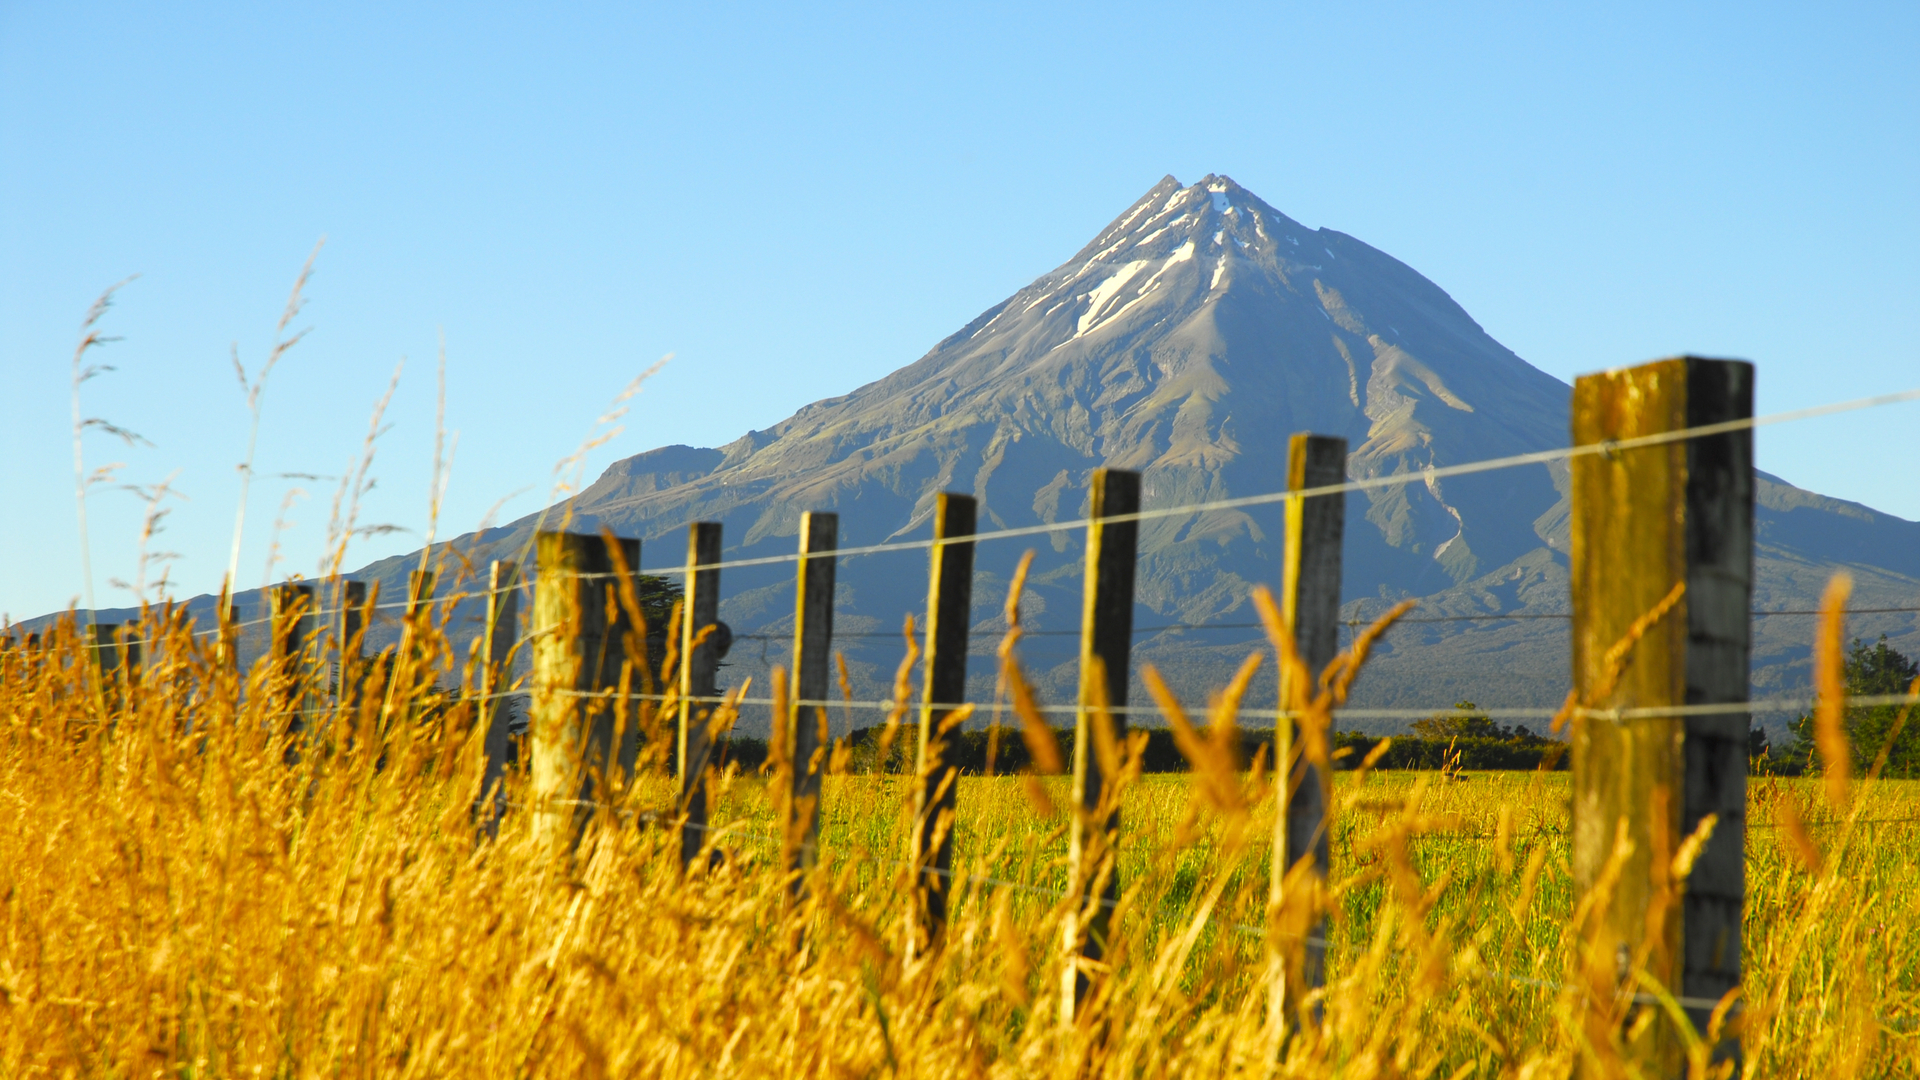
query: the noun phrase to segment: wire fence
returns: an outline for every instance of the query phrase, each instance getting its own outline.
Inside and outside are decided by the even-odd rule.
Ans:
[[[1571,613],[1480,613],[1437,616],[1404,616],[1396,620],[1393,626],[1471,622],[1543,621],[1571,622]],[[1252,621],[1224,622],[1174,622],[1135,627],[1129,632],[1135,637],[1168,632],[1265,630],[1264,624]],[[1920,605],[1846,608],[1844,615],[1905,614],[1920,613]],[[858,640],[901,639],[901,630],[882,631],[835,631],[834,640],[853,639]],[[1080,637],[1081,630],[1021,628],[1021,639]],[[1750,617],[1756,619],[1778,616],[1816,616],[1822,613],[1817,609],[1767,609],[1750,611]],[[792,641],[793,633],[777,631],[735,634],[732,641]],[[453,594],[430,602],[450,606],[511,590]],[[269,615],[229,624],[231,631],[272,624],[274,617]],[[302,613],[302,618],[333,619],[349,609],[331,608]],[[1005,637],[1006,629],[969,629],[969,638],[991,639]],[[403,601],[351,609],[359,611],[395,610],[415,606]],[[1371,620],[1352,618],[1340,621],[1349,630],[1371,625]],[[154,638],[115,638],[115,643],[154,644]],[[196,638],[218,635],[220,628],[189,631]],[[107,643],[94,643],[86,647],[109,647]]]
[[[1766,698],[1758,701],[1616,709],[1575,708],[1568,710],[1543,708],[1405,709],[1335,708],[1328,711],[1335,719],[1389,719],[1410,720],[1437,717],[1504,719],[1550,719],[1562,713],[1617,722],[1632,720],[1771,712],[1806,711],[1819,702],[1814,696]],[[746,706],[786,705],[798,709],[846,709],[876,711],[918,711],[922,706],[921,701],[804,699],[777,701],[771,697],[689,696],[669,694],[554,688],[549,692],[577,698]],[[1920,694],[1854,695],[1844,699],[1847,708],[1920,704]],[[1300,719],[1317,714],[1302,710],[1238,708],[1235,716],[1266,720]],[[1165,711],[1158,706],[1115,706],[1103,710],[1117,716],[1162,716]],[[1076,715],[1088,710],[1079,704],[1037,705],[1032,707],[1041,714]],[[491,698],[530,696],[534,691],[521,689],[476,696],[475,701]],[[945,703],[941,708],[952,708],[956,703]]]
[[[1616,453],[1920,399],[1919,389],[1626,439],[1517,454],[1452,465],[1440,465],[1295,490],[1271,492],[986,531],[964,536],[894,541],[808,553],[795,552],[648,569],[652,575],[684,575],[702,571],[786,565],[822,558],[844,559],[932,549],[942,545],[990,543],[1128,522],[1147,522],[1280,504],[1292,500],[1377,491],[1399,486]],[[1470,709],[1340,707],[1329,711],[1335,720],[1418,720],[1445,716],[1537,721],[1567,714],[1619,725],[1640,720],[1808,711],[1818,703],[1811,695],[1798,695],[1739,702],[1616,708],[1574,706]],[[555,694],[571,698],[643,702],[881,712],[895,716],[920,710],[922,703],[898,699],[844,700],[646,693],[549,687],[534,691],[524,688],[464,696],[474,702]],[[918,870],[973,884],[1013,889],[1059,901],[1074,898],[1076,889],[1054,889],[995,875],[921,866]],[[1568,621],[1571,612],[1523,612],[1442,614],[1402,618],[1402,624]],[[1264,629],[1258,621],[1169,622],[1131,628],[1133,636],[1174,632],[1250,631]],[[296,613],[305,620],[333,619],[350,612],[419,611],[435,602],[412,599],[383,603],[315,608]],[[531,589],[536,575],[526,573],[518,583],[501,589],[458,590],[438,603],[443,614],[460,604]],[[836,857],[872,866],[916,871],[914,863],[857,847],[836,852]],[[1587,989],[1486,967],[1487,977],[1561,993]],[[1853,708],[1920,704],[1920,693],[1848,697],[1844,705]],[[1426,831],[1409,834],[1423,841],[1486,842],[1500,839],[1501,833]],[[736,835],[767,843],[782,843],[780,838],[731,825],[678,822],[709,831],[710,836]],[[270,614],[189,633],[201,637],[270,625],[289,616]],[[1312,715],[1299,709],[1238,708],[1238,718],[1278,722]],[[1890,817],[1811,823],[1820,827],[1912,825],[1919,817]],[[1113,706],[1105,711],[1120,717],[1157,717],[1164,713],[1158,706]],[[1084,705],[1032,705],[1041,716],[1074,716],[1090,711]],[[1571,830],[1533,829],[1508,840],[1567,840]],[[1753,619],[1821,614],[1817,610],[1780,608],[1750,612]],[[1848,614],[1896,614],[1920,611],[1920,606],[1879,606],[1855,609]],[[1022,637],[1079,637],[1081,630],[1021,630]],[[793,634],[771,631],[740,636],[735,640],[791,641]],[[1687,1008],[1712,1010],[1722,1002],[1683,996],[1675,1001]],[[896,632],[856,631],[834,635],[844,639],[896,638]],[[1231,922],[1235,932],[1265,937],[1270,928]],[[1621,999],[1655,1004],[1652,995],[1622,993]],[[1112,909],[1130,900],[1086,897]],[[1001,637],[1005,630],[971,630],[972,637]],[[578,573],[573,579],[611,579],[612,573]],[[547,805],[608,805],[561,800]],[[1752,823],[1747,830],[1775,828],[1773,823]],[[1325,938],[1311,937],[1309,944],[1329,948]],[[905,527],[915,529],[926,519],[924,513]],[[1348,619],[1346,627],[1365,625],[1362,619]],[[1145,850],[1150,854],[1171,849],[1165,845]],[[655,812],[654,823],[668,823]],[[1162,913],[1174,911],[1162,901]]]
[[[1627,450],[1920,400],[1920,387],[1899,392],[1621,440],[1552,449],[1345,481],[1337,484],[1176,505],[1102,517],[1102,523],[1138,522],[1283,503],[1289,500],[1372,490],[1595,455],[1608,455]],[[900,541],[850,547],[808,556],[797,552],[722,560],[718,562],[630,570],[634,574],[670,575],[701,571],[794,563],[810,557],[850,558],[859,556],[925,550],[944,544],[983,543],[1087,528],[1095,519],[1081,518],[980,532],[961,537]],[[1493,621],[1570,620],[1571,613],[1516,612],[1429,616],[1400,619],[1406,624]],[[1181,631],[1246,630],[1261,628],[1254,622],[1180,623],[1137,628],[1135,634]],[[517,584],[500,589],[462,590],[439,602],[449,606],[531,588],[534,578],[528,574]],[[417,600],[358,606],[360,611],[375,612],[418,607]],[[1754,617],[1819,614],[1810,608],[1752,611]],[[1918,607],[1855,608],[1850,614],[1913,613]],[[226,630],[236,631],[273,623],[272,614],[229,625]],[[837,634],[840,638],[878,638],[899,636],[893,632],[860,631]],[[334,619],[349,609],[333,608],[303,612],[304,617]],[[791,635],[773,634],[741,635],[744,640],[789,640]],[[1067,636],[1078,631],[1026,631],[1024,636]],[[611,579],[615,574],[590,572],[570,576],[581,579]],[[194,630],[194,636],[212,636],[221,629]],[[1364,625],[1364,620],[1350,619],[1343,624],[1349,627]],[[976,636],[992,636],[1000,632],[981,629]]]
[[[1074,899],[1115,911],[1133,903],[1132,898],[1095,895],[1089,891],[1039,885],[988,873],[957,871],[913,862],[880,853],[864,845],[834,845],[813,843],[797,845],[802,855],[834,855],[843,863],[920,873],[954,882],[1001,887],[1055,902]],[[626,812],[623,820],[667,828],[692,829],[708,837],[706,847],[718,851],[727,837],[741,837],[778,849],[786,842],[779,836],[746,828],[741,821],[718,824],[692,822],[652,811]],[[1493,980],[1561,993],[1571,990],[1585,995],[1590,989],[1540,977],[1520,975],[1484,965],[1482,973]],[[1116,854],[1147,858],[1168,852],[1191,850],[1191,845],[1171,842],[1153,845],[1130,845],[1116,849]],[[1408,841],[1455,840],[1494,841],[1499,834],[1409,831]],[[1920,817],[1804,822],[1805,827],[1890,824],[1920,824]],[[1718,999],[1670,994],[1670,999],[1683,1007],[1711,1012],[1723,1003]],[[1538,839],[1570,840],[1571,831],[1539,829],[1508,836],[1514,842]],[[1169,921],[1188,916],[1189,912],[1163,898],[1147,904]],[[1244,936],[1265,939],[1270,931],[1264,926],[1228,921],[1224,927]],[[622,808],[594,800],[551,800],[549,806],[582,806],[619,813]],[[1618,1001],[1644,1005],[1661,1005],[1661,997],[1643,992],[1619,992]],[[1300,939],[1314,948],[1330,951],[1338,944],[1316,933]],[[1880,1022],[1897,1031],[1912,1028],[1912,1024],[1879,1016]],[[1801,1013],[1824,1011],[1824,1007],[1795,1007],[1786,1011]],[[1745,823],[1746,830],[1774,828],[1771,823]],[[516,809],[526,809],[527,803],[505,803]],[[1744,1008],[1744,1002],[1735,1002],[1734,1014]]]
[[[1619,452],[1912,401],[1920,401],[1920,387],[1894,393],[1624,439],[1524,453],[1447,466],[1439,466],[1294,490],[1271,492],[1103,516],[1097,520],[1105,524],[1148,521],[1232,509],[1279,504],[1289,500],[1367,491],[1524,466],[1553,463],[1583,456],[1612,455]],[[863,545],[808,555],[798,553],[742,558],[702,564],[663,567],[648,571],[655,574],[680,574],[710,570],[791,563],[831,555],[849,557],[928,549],[940,545],[984,543],[1086,528],[1097,519],[1081,518],[980,532],[964,536]],[[576,574],[582,578],[614,576],[612,574]],[[918,518],[906,527],[918,526]]]

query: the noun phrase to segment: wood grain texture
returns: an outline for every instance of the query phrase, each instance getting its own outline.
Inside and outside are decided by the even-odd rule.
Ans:
[[[498,559],[491,564],[478,695],[480,712],[486,724],[483,740],[484,768],[482,788],[483,807],[480,817],[484,831],[490,837],[497,835],[497,826],[505,795],[500,789],[505,776],[511,706],[507,693],[511,683],[511,656],[520,631],[518,615],[520,576],[516,562]]]
[[[1091,987],[1090,966],[1076,962],[1081,959],[1098,964],[1105,956],[1111,913],[1120,891],[1116,854],[1121,823],[1116,805],[1100,813],[1108,781],[1095,725],[1105,725],[1117,746],[1126,739],[1126,714],[1108,711],[1105,707],[1127,705],[1138,527],[1135,520],[1107,521],[1108,517],[1132,514],[1140,510],[1140,477],[1135,472],[1102,468],[1092,472],[1085,556],[1085,580],[1071,799],[1081,810],[1070,830],[1069,864],[1083,903],[1064,920],[1064,941],[1071,961],[1063,969],[1062,1011],[1067,1022]]]
[[[909,941],[910,947],[928,947],[938,940],[946,925],[953,845],[952,836],[958,789],[958,770],[946,763],[941,729],[955,709],[964,703],[970,626],[974,543],[970,540],[976,529],[977,503],[972,496],[943,492],[936,496],[933,537],[941,542],[931,548],[925,635],[925,673],[919,723],[917,765],[918,780],[911,857],[913,866],[918,935]]]
[[[707,795],[705,779],[711,753],[709,725],[714,705],[693,700],[714,696],[719,655],[710,642],[693,647],[699,632],[718,622],[722,528],[719,522],[694,522],[689,528],[680,632],[679,711],[677,721],[676,772],[680,809],[684,817],[681,840],[681,855],[683,870],[707,843]]]
[[[307,731],[312,692],[311,651],[314,626],[313,585],[301,583],[275,585],[270,592],[270,635],[271,679],[285,720],[283,730],[288,739],[287,755],[290,763],[299,759],[296,744]]]
[[[794,635],[794,690],[789,715],[787,745],[792,748],[791,785],[785,805],[787,816],[783,829],[785,865],[791,874],[795,895],[804,894],[805,874],[817,864],[821,789],[829,751],[827,707],[831,677],[833,599],[835,584],[838,515],[833,513],[803,512],[799,532]]]
[[[1337,494],[1287,500],[1280,604],[1283,622],[1311,677],[1306,687],[1291,686],[1292,672],[1281,671],[1280,701],[1292,703],[1297,692],[1312,696],[1319,677],[1338,653],[1338,639],[1345,495]],[[1298,721],[1281,719],[1276,725],[1276,762],[1287,762],[1284,769],[1276,767],[1276,783],[1284,783],[1285,814],[1276,815],[1275,856],[1271,866],[1270,901],[1277,908],[1284,900],[1284,876],[1303,860],[1310,860],[1318,876],[1324,881],[1330,862],[1325,823],[1330,780],[1299,752]],[[1292,435],[1289,446],[1287,490],[1296,491],[1338,484],[1346,480],[1347,440],[1303,432]],[[1272,957],[1281,985],[1270,995],[1275,1017],[1297,1015],[1305,994],[1324,983],[1324,935],[1315,921],[1300,952]],[[1288,957],[1299,956],[1297,969]]]
[[[606,687],[608,658],[619,654],[618,638],[608,620],[607,593],[615,587],[612,561],[603,537],[559,532],[541,532],[536,541],[536,574],[533,619],[533,684],[529,730],[532,800],[537,815],[534,829],[547,841],[576,845],[603,792],[613,764],[613,702],[593,695]]]
[[[350,580],[339,582],[338,620],[335,631],[335,690],[338,716],[345,727],[332,733],[337,746],[350,749],[355,745],[363,705],[367,671],[364,655],[364,638],[372,616],[367,582]]]
[[[1579,457],[1572,461],[1573,671],[1580,700],[1596,710],[1740,702],[1747,700],[1754,485],[1751,430]],[[1713,1000],[1740,983],[1747,715],[1576,720],[1572,729],[1573,867],[1576,888],[1584,897],[1600,886],[1611,859],[1621,868],[1593,940],[1621,966],[1639,965],[1679,994]],[[1744,362],[1683,357],[1579,378],[1571,416],[1574,445],[1592,445],[1752,416],[1753,370]],[[1708,813],[1719,816],[1712,838],[1684,881],[1672,880],[1672,858]],[[1634,1052],[1668,1075],[1677,1070],[1678,1039],[1661,1022]],[[1685,588],[1677,604],[1622,655],[1618,645],[1679,584]],[[1689,1009],[1696,1026],[1705,1029],[1708,1008]]]

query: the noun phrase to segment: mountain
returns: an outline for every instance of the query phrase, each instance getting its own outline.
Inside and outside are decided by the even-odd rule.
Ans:
[[[1439,287],[1396,259],[1338,231],[1302,226],[1222,175],[1184,187],[1169,175],[1118,216],[1081,251],[894,373],[718,448],[662,447],[616,463],[571,502],[575,530],[603,527],[644,539],[644,567],[681,563],[687,521],[723,521],[729,559],[792,552],[802,511],[838,511],[842,548],[927,536],[934,494],[956,489],[981,499],[981,529],[1036,525],[1082,516],[1089,471],[1103,465],[1140,470],[1146,507],[1184,505],[1282,488],[1288,435],[1304,429],[1348,438],[1352,478],[1399,473],[1566,445],[1570,388],[1498,343]],[[1356,704],[1443,708],[1463,698],[1488,706],[1557,705],[1567,686],[1566,470],[1532,466],[1349,495],[1343,589],[1348,617],[1365,619],[1405,596],[1423,600],[1415,618],[1502,615],[1529,619],[1426,621],[1397,629],[1358,685]],[[1249,592],[1277,580],[1281,512],[1277,506],[1154,519],[1141,525],[1135,659],[1157,663],[1196,702],[1230,673],[1255,639]],[[1757,608],[1810,609],[1834,566],[1853,568],[1858,606],[1920,606],[1920,525],[1761,478]],[[1053,701],[1071,700],[1081,577],[1079,533],[1064,531],[977,548],[976,629],[995,630],[1010,572],[1028,545],[1038,549],[1024,614],[1036,635],[1022,649]],[[898,661],[900,620],[925,605],[925,551],[842,559],[834,627],[862,697],[880,694]],[[791,565],[725,570],[722,615],[741,636],[728,677],[762,679],[791,645],[774,637],[791,624]],[[1810,619],[1784,616],[1758,620],[1754,685],[1767,693],[1804,684]],[[455,543],[477,561],[525,551],[535,521],[533,516]],[[1920,626],[1911,613],[1856,619],[1860,633],[1890,632],[1903,650],[1920,650]],[[972,696],[992,700],[991,639],[983,637],[973,667]],[[366,567],[393,597],[418,554]]]

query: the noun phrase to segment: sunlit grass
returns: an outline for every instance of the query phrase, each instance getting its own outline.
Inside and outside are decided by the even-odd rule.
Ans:
[[[399,693],[314,725],[321,736],[289,765],[272,671],[232,672],[209,644],[156,617],[139,681],[96,689],[70,627],[39,653],[7,652],[0,668],[0,1076],[139,1076],[1164,1075],[1551,1076],[1618,1071],[1590,1038],[1578,971],[1564,773],[1341,773],[1335,788],[1324,1019],[1276,1047],[1266,1010],[1271,795],[1237,812],[1200,799],[1189,776],[1134,777],[1121,800],[1120,901],[1105,988],[1070,1027],[1058,1019],[1066,886],[1065,779],[1045,777],[1037,800],[1019,777],[968,777],[960,784],[953,924],[941,951],[907,964],[909,777],[831,775],[822,797],[822,861],[803,904],[788,900],[768,776],[725,777],[712,813],[722,863],[683,879],[674,835],[633,812],[667,806],[666,780],[644,776],[593,822],[576,854],[540,843],[526,807],[507,814],[496,842],[475,841],[481,746],[470,708],[408,709],[421,679],[401,664]],[[1749,784],[1745,1043],[1754,1076],[1920,1076],[1920,782],[1858,784],[1851,802],[1832,807],[1818,781],[1757,780]],[[422,663],[447,664],[432,642]]]

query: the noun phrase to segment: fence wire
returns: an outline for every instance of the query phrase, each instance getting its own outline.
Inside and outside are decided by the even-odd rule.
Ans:
[[[571,698],[687,703],[707,705],[768,706],[784,704],[797,709],[847,709],[915,712],[924,706],[921,701],[803,699],[780,702],[768,697],[734,698],[723,695],[685,697],[669,694],[551,688],[548,692]],[[1618,722],[1630,720],[1808,710],[1818,703],[1815,697],[1782,697],[1754,701],[1612,709],[1576,707],[1570,711],[1573,715]],[[1422,719],[1432,717],[1507,719],[1552,719],[1562,711],[1548,708],[1432,709],[1381,709],[1340,707],[1329,711],[1335,719]],[[1855,708],[1920,704],[1920,693],[1847,696],[1844,707]],[[1234,715],[1265,720],[1300,719],[1316,714],[1303,710],[1239,708]],[[1108,706],[1102,711],[1121,716],[1159,716],[1165,711],[1156,706]],[[1074,715],[1095,709],[1077,704],[1035,705],[1035,710],[1043,714]],[[470,700],[484,700],[494,697],[530,697],[539,691],[523,688],[476,696]],[[952,709],[960,703],[937,703],[935,707]]]
[[[1595,455],[1609,456],[1624,451],[1918,400],[1920,387],[1899,392],[1625,439],[1525,453],[1447,466],[1437,466],[1297,490],[1271,492],[1133,512],[1096,519],[1085,518],[981,532],[961,537],[891,542],[809,554],[795,553],[724,560],[714,563],[631,569],[630,574],[662,575],[798,562],[808,558],[835,558],[923,550],[946,544],[980,543],[1082,529],[1097,521],[1107,524],[1144,521],[1282,503],[1288,500],[1365,491]],[[1509,615],[1436,616],[1402,621],[1413,622],[1571,618],[1561,614],[1518,613]],[[446,602],[457,603],[531,588],[535,575],[523,575],[523,580],[509,587],[457,593]],[[413,607],[412,601],[396,601],[360,608],[369,612]],[[1173,624],[1160,629],[1228,628],[1228,624]],[[273,622],[273,616],[264,616],[233,625],[235,630]],[[580,579],[606,579],[618,576],[609,571],[568,575]],[[315,610],[306,616],[316,618],[339,615],[342,609]],[[1912,608],[1860,609],[1860,614],[1904,612]],[[1818,613],[1815,611],[1754,612],[1756,616]],[[218,629],[193,632],[197,637],[218,633]],[[1233,628],[1254,628],[1251,623]]]

